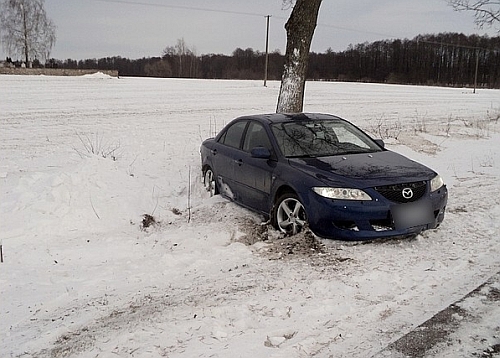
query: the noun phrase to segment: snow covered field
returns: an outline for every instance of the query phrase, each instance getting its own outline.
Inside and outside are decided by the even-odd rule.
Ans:
[[[199,169],[199,144],[236,116],[274,111],[279,87],[278,81],[263,87],[261,82],[124,78],[116,79],[97,74],[83,77],[48,77],[0,76],[0,235],[4,262],[0,264],[0,357],[357,357],[396,356],[400,353],[385,348],[500,271],[500,91],[440,88],[316,82],[307,84],[305,111],[338,114],[385,141],[388,147],[436,169],[444,178],[450,193],[447,215],[441,227],[412,239],[357,243],[322,240],[318,245],[307,235],[284,239],[252,213],[218,197],[209,198],[202,188]],[[488,306],[480,323],[464,325],[426,353],[427,357],[467,357],[484,354],[500,343],[500,307],[497,303]],[[482,292],[478,299],[462,301],[460,312],[473,312],[491,292]],[[457,314],[452,319],[467,321],[466,316]],[[146,213],[156,221],[148,227]],[[498,281],[491,286],[499,291]]]

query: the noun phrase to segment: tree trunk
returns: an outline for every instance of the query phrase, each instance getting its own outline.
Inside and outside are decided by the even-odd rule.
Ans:
[[[27,16],[26,11],[28,10],[24,7],[24,3],[21,3],[22,18],[23,24],[22,23],[23,31],[23,42],[24,48],[25,62],[26,68],[29,68],[29,54],[30,50],[28,40],[28,31]]]
[[[276,113],[297,113],[302,112],[309,54],[312,38],[316,27],[319,10],[322,0],[297,0],[290,16],[285,26],[287,33],[287,43],[285,57],[285,61]]]

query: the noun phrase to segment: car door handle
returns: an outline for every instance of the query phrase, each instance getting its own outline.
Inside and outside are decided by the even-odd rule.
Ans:
[[[240,166],[243,164],[243,161],[240,159],[236,160],[233,161]]]

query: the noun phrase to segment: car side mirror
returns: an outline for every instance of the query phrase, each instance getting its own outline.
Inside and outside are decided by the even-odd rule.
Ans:
[[[264,159],[269,159],[271,156],[271,152],[266,148],[261,146],[259,147],[252,148],[250,153],[253,158]]]
[[[381,148],[385,148],[385,144],[383,140],[381,139],[376,139],[374,140],[376,144],[380,146]]]

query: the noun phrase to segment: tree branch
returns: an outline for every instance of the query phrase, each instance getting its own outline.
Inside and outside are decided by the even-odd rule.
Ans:
[[[474,12],[475,19],[475,23],[479,28],[483,28],[485,26],[490,27],[496,23],[500,23],[500,1],[496,0],[448,0],[449,5],[453,7],[455,11],[470,11]],[[497,31],[500,32],[500,27]]]

